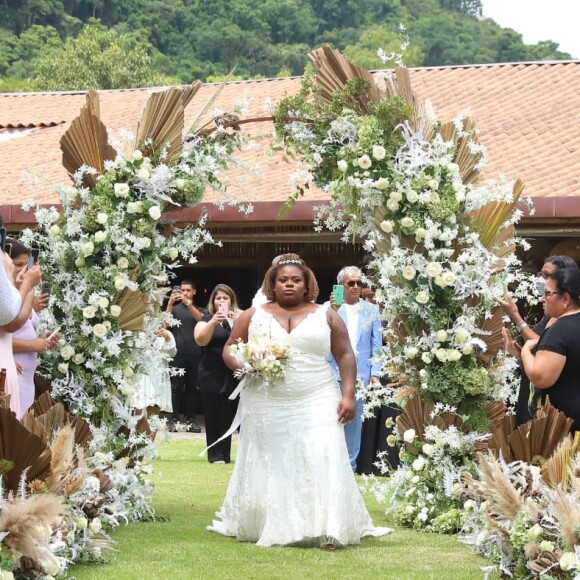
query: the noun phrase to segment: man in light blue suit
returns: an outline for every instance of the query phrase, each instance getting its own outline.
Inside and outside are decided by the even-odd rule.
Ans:
[[[344,287],[344,301],[341,305],[335,304],[335,295],[331,294],[330,304],[338,313],[345,322],[356,359],[357,365],[357,383],[361,382],[365,385],[379,381],[380,364],[372,359],[379,353],[382,345],[381,322],[379,316],[379,310],[376,305],[361,299],[362,282],[360,269],[354,265],[342,268],[337,277],[337,282]],[[362,417],[364,401],[357,396],[355,418],[345,426],[345,436],[353,472],[356,468],[356,460],[360,449],[362,425]],[[340,379],[336,363],[332,357],[328,358],[339,381]]]

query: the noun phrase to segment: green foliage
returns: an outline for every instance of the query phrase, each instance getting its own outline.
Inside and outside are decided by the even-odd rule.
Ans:
[[[61,89],[80,86],[77,79],[82,69],[75,68],[70,74],[57,74],[51,83],[47,77],[46,62],[52,60],[63,62],[63,43],[84,42],[84,25],[97,18],[106,30],[119,37],[128,35],[137,40],[150,59],[125,59],[119,64],[119,54],[114,50],[93,61],[106,68],[102,76],[88,70],[88,82],[114,86],[120,83],[141,87],[143,83],[162,84],[165,76],[174,77],[176,82],[188,83],[195,79],[221,78],[236,67],[236,75],[243,79],[276,76],[282,68],[294,75],[302,74],[309,50],[327,43],[343,51],[359,65],[366,68],[382,68],[382,63],[374,56],[379,47],[387,53],[398,50],[397,32],[400,22],[407,27],[411,43],[405,56],[406,66],[461,64],[571,58],[552,41],[546,40],[535,45],[524,45],[521,35],[512,30],[501,28],[491,20],[481,20],[481,0],[306,0],[265,0],[261,3],[245,0],[102,0],[3,0],[3,19],[0,32],[0,84],[22,90],[36,86],[49,86]],[[125,65],[136,67],[133,74],[120,74],[117,69]],[[13,82],[36,80],[37,76],[40,84]],[[117,60],[112,64],[105,63],[107,59]]]
[[[38,58],[38,75],[33,84],[38,90],[77,90],[127,88],[171,84],[174,80],[151,72],[150,67],[151,59],[147,50],[149,46],[127,34],[117,34],[113,29],[107,29],[94,20],[82,30],[77,39],[68,39],[63,48]]]

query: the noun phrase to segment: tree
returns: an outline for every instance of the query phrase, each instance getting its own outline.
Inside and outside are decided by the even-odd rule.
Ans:
[[[396,54],[401,53],[401,47],[403,40],[394,32],[383,27],[377,26],[363,30],[359,40],[356,44],[347,46],[344,51],[345,55],[360,67],[371,70],[394,66],[395,62],[384,63],[377,55],[377,49],[382,48],[386,54],[394,53]],[[416,46],[412,46],[407,48],[403,56],[403,62],[407,67],[420,66],[424,59],[424,55],[420,49]]]
[[[97,21],[91,21],[81,32],[77,38],[67,40],[63,48],[49,53],[39,59],[38,75],[34,81],[35,87],[40,90],[77,90],[143,87],[164,84],[174,84],[174,79],[165,78],[151,70],[151,45],[145,43],[128,34],[119,34],[113,29],[106,29]]]
[[[482,16],[482,0],[440,0],[441,7],[450,10],[467,14],[476,17]]]

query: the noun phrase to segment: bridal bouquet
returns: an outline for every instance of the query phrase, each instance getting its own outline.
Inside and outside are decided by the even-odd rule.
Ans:
[[[254,336],[246,344],[239,338],[238,342],[230,347],[230,351],[238,360],[242,364],[242,368],[235,371],[235,377],[240,378],[246,376],[253,376],[258,377],[269,383],[283,379],[285,372],[285,366],[290,354],[290,348],[288,344],[272,341],[269,337],[263,336]]]

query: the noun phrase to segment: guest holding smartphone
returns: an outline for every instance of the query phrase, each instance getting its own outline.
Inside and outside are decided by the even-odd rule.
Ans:
[[[197,343],[202,349],[202,355],[199,367],[199,378],[205,413],[205,425],[207,446],[213,445],[228,429],[234,417],[235,403],[228,398],[235,388],[236,381],[231,370],[224,363],[222,355],[224,346],[229,338],[234,322],[242,312],[238,307],[237,298],[232,288],[224,284],[218,284],[211,292],[207,308],[208,312],[196,326],[194,330],[194,337]],[[208,449],[208,459],[210,463],[230,463],[231,436]]]
[[[6,391],[10,396],[10,408],[19,419],[22,415],[20,401],[20,387],[12,347],[12,334],[25,324],[32,314],[35,295],[32,289],[41,281],[41,272],[37,263],[29,270],[28,262],[26,258],[26,267],[21,269],[16,268],[10,258],[6,272],[9,276],[12,285],[18,285],[22,301],[22,305],[16,317],[7,324],[0,327],[0,368],[6,369]],[[14,252],[16,242],[12,240],[12,252]],[[4,264],[7,265],[7,256],[3,254]]]
[[[38,355],[55,347],[58,341],[58,329],[45,333],[43,337],[38,336],[37,331],[39,324],[39,318],[37,313],[47,307],[49,297],[48,292],[34,297],[33,302],[33,309],[23,325],[12,333],[12,347],[15,362],[19,371],[18,375],[20,406],[20,415],[23,415],[34,402],[35,394],[34,376],[38,365]],[[18,288],[21,284],[20,274],[24,273],[31,265],[31,257],[34,261],[32,268],[38,260],[38,255],[33,256],[30,250],[18,241],[12,240],[11,256],[17,274],[15,283]]]

